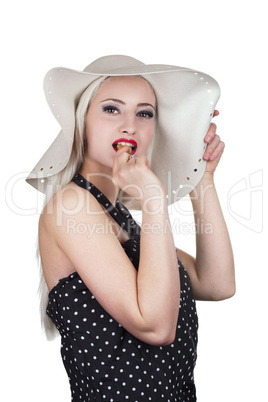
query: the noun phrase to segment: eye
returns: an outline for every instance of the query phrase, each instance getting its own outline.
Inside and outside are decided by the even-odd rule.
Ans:
[[[154,115],[151,111],[147,110],[143,110],[139,112],[136,114],[140,117],[145,118],[153,118],[154,116]]]
[[[104,106],[103,109],[103,111],[109,114],[115,114],[119,113],[119,112],[118,108],[114,106],[111,106],[107,105],[109,106]]]

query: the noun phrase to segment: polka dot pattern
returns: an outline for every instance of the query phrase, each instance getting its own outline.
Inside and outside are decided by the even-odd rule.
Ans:
[[[50,292],[47,313],[55,324],[61,335],[61,353],[64,365],[69,378],[73,402],[87,401],[129,401],[134,402],[149,401],[162,402],[189,401],[196,401],[196,396],[193,373],[196,360],[197,336],[198,322],[195,303],[193,298],[189,276],[178,259],[181,284],[180,309],[175,340],[170,346],[153,346],[145,343],[134,337],[127,331],[104,310],[76,272],[61,280]],[[139,263],[139,247],[140,231],[134,221],[134,225],[126,221],[130,219],[133,223],[133,219],[129,211],[118,201],[117,206],[119,212],[116,216],[117,222],[122,225],[118,220],[118,216],[122,217],[127,228],[135,227],[129,240],[122,244],[123,249],[132,261],[137,270]],[[103,202],[110,204],[107,199]]]

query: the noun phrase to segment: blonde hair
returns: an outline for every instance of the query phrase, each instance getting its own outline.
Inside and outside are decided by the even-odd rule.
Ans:
[[[58,191],[70,182],[82,166],[84,155],[86,118],[89,107],[102,83],[111,77],[100,77],[94,81],[85,89],[80,98],[76,109],[75,118],[75,130],[73,146],[69,160],[66,166],[62,171],[50,178],[49,185],[45,194],[44,207],[48,202],[56,193]],[[36,254],[40,271],[40,279],[38,292],[40,300],[40,306],[41,324],[46,336],[48,340],[52,340],[57,336],[58,332],[53,322],[48,316],[46,312],[48,301],[49,291],[44,276],[41,261],[38,241]],[[120,191],[118,198],[122,200],[123,198],[131,207],[131,198],[125,193]],[[155,137],[154,135],[148,150],[148,156],[151,154]],[[156,124],[155,126],[155,132],[156,134]]]

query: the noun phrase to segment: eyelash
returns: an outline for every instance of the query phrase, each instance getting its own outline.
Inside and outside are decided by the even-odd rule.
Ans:
[[[146,111],[141,111],[137,114],[141,116],[139,117],[148,118],[153,118],[154,116],[154,114],[150,111],[144,110]]]
[[[104,112],[108,112],[110,114],[114,114],[113,111],[119,112],[118,108],[117,108],[113,106],[104,106],[103,109]]]
[[[138,111],[137,115],[143,118],[148,118],[150,119],[154,117],[154,115],[151,111],[145,110],[143,110],[139,112]],[[119,109],[117,107],[113,106],[104,106],[103,109],[103,111],[108,113],[109,114],[115,114],[115,112],[119,112]]]

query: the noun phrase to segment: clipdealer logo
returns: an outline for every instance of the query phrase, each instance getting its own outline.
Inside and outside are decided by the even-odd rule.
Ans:
[[[264,193],[263,178],[264,174],[263,169],[260,169],[239,180],[231,186],[227,194],[227,210],[231,217],[242,226],[256,233],[263,233],[264,225]],[[18,215],[29,216],[40,214],[43,206],[44,196],[38,192],[34,190],[34,196],[31,200],[32,206],[29,201],[24,190],[25,182],[28,172],[21,172],[11,176],[6,185],[6,205],[12,212]],[[177,233],[193,233],[194,227],[188,227],[186,222],[178,221],[173,222],[172,229]],[[185,203],[183,198],[179,203],[175,203],[176,211],[180,213],[180,216],[192,215],[192,210],[185,209]],[[212,228],[208,227],[201,220],[195,229],[204,232],[210,232]],[[69,230],[74,230],[72,224]]]
[[[227,201],[228,211],[233,218],[241,225],[254,232],[259,233],[263,232],[263,220],[264,216],[263,209],[263,169],[261,169],[253,173],[252,173],[238,181],[228,190]]]

